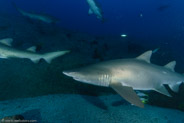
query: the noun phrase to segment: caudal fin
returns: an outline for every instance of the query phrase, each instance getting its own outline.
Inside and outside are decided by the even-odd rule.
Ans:
[[[48,53],[44,54],[42,58],[48,63],[51,63],[52,60],[58,57],[70,52],[71,51],[67,50],[65,51],[60,51]]]
[[[21,9],[17,7],[15,3],[13,2],[11,2],[14,8],[19,12],[24,15],[25,12]]]

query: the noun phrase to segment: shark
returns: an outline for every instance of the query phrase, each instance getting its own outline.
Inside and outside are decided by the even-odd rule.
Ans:
[[[152,51],[150,50],[135,58],[125,59],[119,59],[106,61],[90,65],[85,67],[73,69],[74,70],[69,70],[63,71],[63,74],[73,78],[74,80],[93,85],[106,87],[110,87],[114,90],[121,96],[130,103],[138,107],[142,108],[145,106],[136,92],[137,91],[150,91],[150,90],[158,92],[166,96],[171,97],[173,97],[172,96],[169,92],[166,87],[167,84],[173,92],[177,92],[179,91],[179,87],[184,81],[184,77],[182,74],[176,73],[174,69],[176,64],[176,61],[172,61],[167,64],[164,66],[159,66],[151,63],[150,60],[152,53]]]
[[[102,10],[100,6],[96,1],[97,0],[87,0],[87,2],[90,8],[89,9],[88,13],[89,15],[94,14],[95,14],[97,18],[101,20],[103,22],[104,21],[103,14]]]
[[[52,60],[58,57],[70,52],[69,50],[61,51],[51,52],[43,54],[40,54],[36,53],[36,47],[34,46],[31,47],[24,51],[25,50],[19,50],[11,47],[12,45],[13,39],[11,38],[4,38],[6,39],[1,39],[0,42],[0,58],[6,59],[11,58],[26,58],[31,60],[32,62],[37,63],[41,60],[39,59],[44,59],[47,63],[51,63]]]
[[[47,23],[55,23],[59,21],[59,19],[55,17],[51,16],[47,14],[38,13],[40,14],[36,13],[24,11],[24,10],[19,8],[14,4],[16,3],[12,3],[13,5],[19,13],[25,17],[26,17],[33,20],[37,20]]]

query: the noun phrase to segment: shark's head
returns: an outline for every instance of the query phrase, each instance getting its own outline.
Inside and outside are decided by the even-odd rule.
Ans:
[[[62,73],[68,76],[73,78],[74,80],[79,81],[81,82],[90,84],[100,86],[105,86],[105,87],[109,86],[110,81],[111,77],[109,75],[105,74],[104,74],[101,72],[97,70],[87,69],[76,69],[78,70],[65,71]]]

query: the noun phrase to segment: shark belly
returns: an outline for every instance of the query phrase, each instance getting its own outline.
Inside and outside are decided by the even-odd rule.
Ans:
[[[178,92],[179,86],[183,81],[184,79],[184,77],[181,75],[166,68],[149,64],[143,64],[140,62],[135,61],[135,62],[126,68],[124,65],[124,67],[126,72],[123,72],[122,75],[124,74],[127,76],[123,76],[121,81],[120,79],[121,84],[123,85],[131,87],[135,90],[154,90],[165,95],[170,96],[171,96],[168,92],[164,85],[168,85],[173,91]],[[129,74],[125,73],[128,71]],[[120,78],[120,76],[118,77]]]
[[[161,83],[159,79],[153,76],[148,75],[146,72],[142,71],[138,73],[135,71],[130,71],[128,72],[124,72],[120,75],[122,75],[122,79],[121,77],[117,77],[119,78],[112,81],[115,81],[120,82],[123,86],[127,86],[131,87],[136,90],[151,90],[154,86],[159,84],[160,83]]]
[[[132,62],[130,61],[125,61],[124,65],[120,66],[119,66],[114,70],[113,71],[113,76],[114,80],[112,81],[117,81],[121,83],[122,83],[122,85],[131,87],[136,90],[154,90],[154,88],[161,86],[164,82],[166,83],[170,78],[166,77],[169,76],[171,76],[168,70],[163,69],[163,70],[155,66],[151,66],[150,64],[144,63],[140,61],[136,61],[136,60]],[[168,75],[167,75],[163,72],[167,71]]]

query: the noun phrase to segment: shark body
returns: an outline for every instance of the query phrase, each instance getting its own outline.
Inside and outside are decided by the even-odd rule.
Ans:
[[[134,59],[121,59],[108,61],[99,63],[89,66],[82,68],[66,71],[62,72],[66,75],[69,76],[78,81],[86,83],[100,86],[111,87],[126,100],[132,104],[133,104],[139,107],[144,107],[144,105],[141,101],[139,97],[137,95],[134,90],[153,90],[165,95],[171,97],[171,96],[167,90],[164,85],[169,85],[169,86],[174,92],[178,92],[179,88],[179,86],[183,81],[184,83],[184,76],[175,72],[174,68],[177,62],[173,61],[164,66],[158,66],[150,63],[150,59],[152,54],[152,51],[148,51]]]
[[[45,14],[43,14],[39,13],[41,14],[29,12],[23,10],[19,8],[13,3],[13,5],[19,13],[25,17],[35,20],[37,20],[47,23],[56,23],[56,22],[60,20],[52,16]]]
[[[68,50],[64,51],[59,51],[53,52],[42,54],[35,53],[36,49],[36,47],[31,47],[26,50],[25,51],[16,49],[11,47],[11,44],[13,40],[12,38],[8,38],[0,40],[0,58],[8,59],[9,58],[25,58],[29,59],[35,63],[38,63],[40,59],[44,59],[46,62],[51,63],[51,62],[53,59],[63,55],[69,52]]]
[[[90,8],[89,9],[88,13],[89,15],[93,14],[97,15],[95,16],[102,21],[104,21],[103,14],[102,10],[96,1],[97,0],[87,0],[87,2]]]

